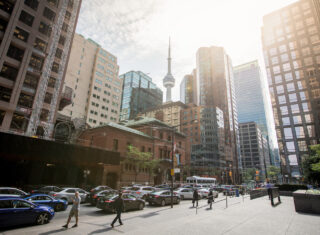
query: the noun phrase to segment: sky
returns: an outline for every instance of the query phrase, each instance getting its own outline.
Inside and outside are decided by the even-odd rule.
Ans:
[[[176,80],[173,90],[173,101],[180,100],[180,83],[185,74],[189,74],[196,65],[196,52],[198,48],[209,46],[222,46],[230,56],[234,66],[254,60],[262,58],[261,39],[262,16],[296,1],[297,0],[82,0],[82,5],[78,21],[76,32],[99,43],[102,47],[117,57],[120,68],[120,74],[133,70],[139,70],[149,75],[158,86],[165,92],[162,85],[162,80],[167,72],[167,57],[169,36],[171,37],[172,73]]]

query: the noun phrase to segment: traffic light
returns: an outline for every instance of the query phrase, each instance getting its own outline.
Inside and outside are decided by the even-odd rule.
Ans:
[[[256,175],[259,175],[259,170],[256,170]]]

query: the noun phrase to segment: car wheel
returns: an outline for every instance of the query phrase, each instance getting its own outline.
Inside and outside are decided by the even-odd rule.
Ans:
[[[181,200],[184,200],[184,196],[182,195],[180,196]]]
[[[165,206],[166,204],[164,198],[161,202],[161,206]]]
[[[55,211],[57,212],[62,210],[63,206],[61,203],[57,204],[55,207]]]
[[[180,203],[180,199],[178,197],[176,200],[176,204],[179,204]]]
[[[49,222],[49,217],[48,213],[42,213],[37,217],[36,222],[37,225],[41,225],[45,224]]]
[[[144,206],[143,202],[142,204],[141,202],[139,205],[139,210],[143,210]]]

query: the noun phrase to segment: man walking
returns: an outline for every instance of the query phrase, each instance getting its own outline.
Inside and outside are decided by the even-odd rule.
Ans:
[[[123,224],[121,220],[121,215],[122,211],[124,208],[124,203],[122,198],[122,194],[123,193],[119,192],[119,196],[118,197],[115,201],[114,204],[114,208],[116,211],[117,215],[111,224],[112,229],[114,227],[114,223],[118,220],[119,220],[120,225],[124,225]]]
[[[71,200],[73,200],[73,204],[71,209],[69,215],[67,222],[68,223],[61,227],[68,228],[68,226],[72,217],[75,216],[76,220],[76,223],[71,227],[73,228],[78,226],[78,220],[80,205],[81,199],[79,195],[79,192],[77,191],[76,190],[74,199]]]
[[[213,196],[213,192],[211,188],[210,191],[208,195],[208,204],[210,205],[210,209],[212,209],[212,204],[214,200]]]
[[[197,191],[197,189],[195,189],[193,195],[193,201],[192,199],[193,206],[193,208],[196,201],[196,207],[198,207],[198,201],[199,195]]]

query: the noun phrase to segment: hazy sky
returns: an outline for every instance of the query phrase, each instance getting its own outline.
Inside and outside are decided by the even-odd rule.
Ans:
[[[172,49],[172,73],[176,80],[176,84],[173,90],[173,100],[179,100],[179,88],[180,82],[184,75],[190,73],[195,66],[195,58],[196,52],[199,47],[215,45],[224,47],[233,60],[233,66],[257,59],[261,56],[261,36],[262,16],[296,1],[294,0],[83,0],[77,28],[77,32],[96,41],[105,49],[117,56],[121,74],[131,70],[140,70],[152,77],[162,90],[162,80],[167,71],[167,59],[168,39],[171,35]]]

